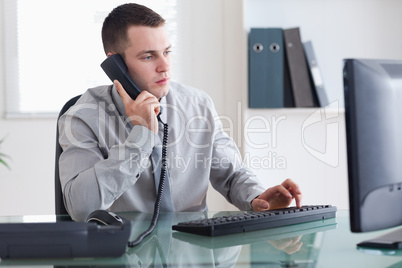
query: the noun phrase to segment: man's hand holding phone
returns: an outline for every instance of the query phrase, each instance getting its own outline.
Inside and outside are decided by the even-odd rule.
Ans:
[[[126,113],[128,117],[134,125],[140,125],[146,127],[156,134],[158,133],[158,123],[157,116],[160,111],[160,104],[157,98],[146,90],[141,91],[137,98],[134,100],[129,96],[121,84],[118,80],[113,80],[114,84],[118,92],[122,98],[125,108]]]

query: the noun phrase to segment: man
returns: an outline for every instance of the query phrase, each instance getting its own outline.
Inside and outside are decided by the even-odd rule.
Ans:
[[[142,91],[134,101],[117,80],[112,86],[102,86],[88,90],[68,112],[59,119],[60,143],[64,151],[60,157],[60,178],[66,207],[73,220],[82,221],[93,211],[100,209],[116,211],[152,211],[156,197],[155,189],[158,183],[158,161],[154,154],[161,150],[162,131],[163,124],[156,118],[163,106],[160,120],[169,124],[167,150],[168,176],[167,187],[164,194],[171,206],[165,210],[184,211],[199,211],[206,210],[206,197],[208,182],[230,202],[242,210],[261,210],[287,207],[295,198],[297,206],[301,206],[301,193],[298,186],[290,179],[285,180],[282,184],[265,190],[254,175],[242,165],[239,152],[233,141],[223,131],[211,99],[202,91],[171,81],[171,46],[164,27],[165,21],[155,12],[143,6],[135,4],[125,4],[114,9],[105,20],[102,29],[102,38],[106,55],[120,54],[124,59],[130,75]]]

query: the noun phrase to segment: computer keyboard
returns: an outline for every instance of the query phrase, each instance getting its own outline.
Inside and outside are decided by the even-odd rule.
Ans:
[[[217,236],[252,231],[302,223],[326,219],[335,217],[337,208],[335,206],[327,205],[315,205],[311,206],[303,206],[300,208],[294,207],[290,207],[282,209],[273,210],[258,212],[253,211],[247,212],[243,212],[232,215],[223,216],[185,222],[181,222],[172,226],[173,230],[207,236]]]

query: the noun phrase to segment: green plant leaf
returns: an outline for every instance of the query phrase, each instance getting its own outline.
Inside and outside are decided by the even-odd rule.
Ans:
[[[4,158],[6,158],[10,159],[11,158],[7,155],[3,153],[0,153],[0,164],[2,164],[9,169],[11,169],[9,165],[4,161]],[[4,138],[0,140],[0,145],[4,142],[5,138]]]
[[[11,158],[9,156],[3,153],[0,153],[0,157],[2,157]]]
[[[12,169],[10,167],[4,160],[0,159],[0,163],[2,164],[10,170]]]

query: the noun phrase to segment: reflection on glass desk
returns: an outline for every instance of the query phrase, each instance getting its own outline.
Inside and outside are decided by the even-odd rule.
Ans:
[[[398,251],[367,250],[356,248],[356,243],[381,233],[377,232],[362,234],[352,234],[349,229],[349,222],[348,211],[339,210],[335,219],[324,220],[271,229],[217,237],[207,237],[184,233],[170,230],[172,225],[182,221],[204,218],[209,218],[218,215],[239,212],[196,212],[162,213],[155,231],[136,248],[129,248],[123,256],[116,258],[37,260],[1,260],[0,266],[87,266],[140,267],[402,267],[402,253]],[[148,227],[152,215],[141,213],[121,213],[120,215],[133,222],[131,240]],[[0,222],[9,222],[22,221],[23,217],[0,217]]]

